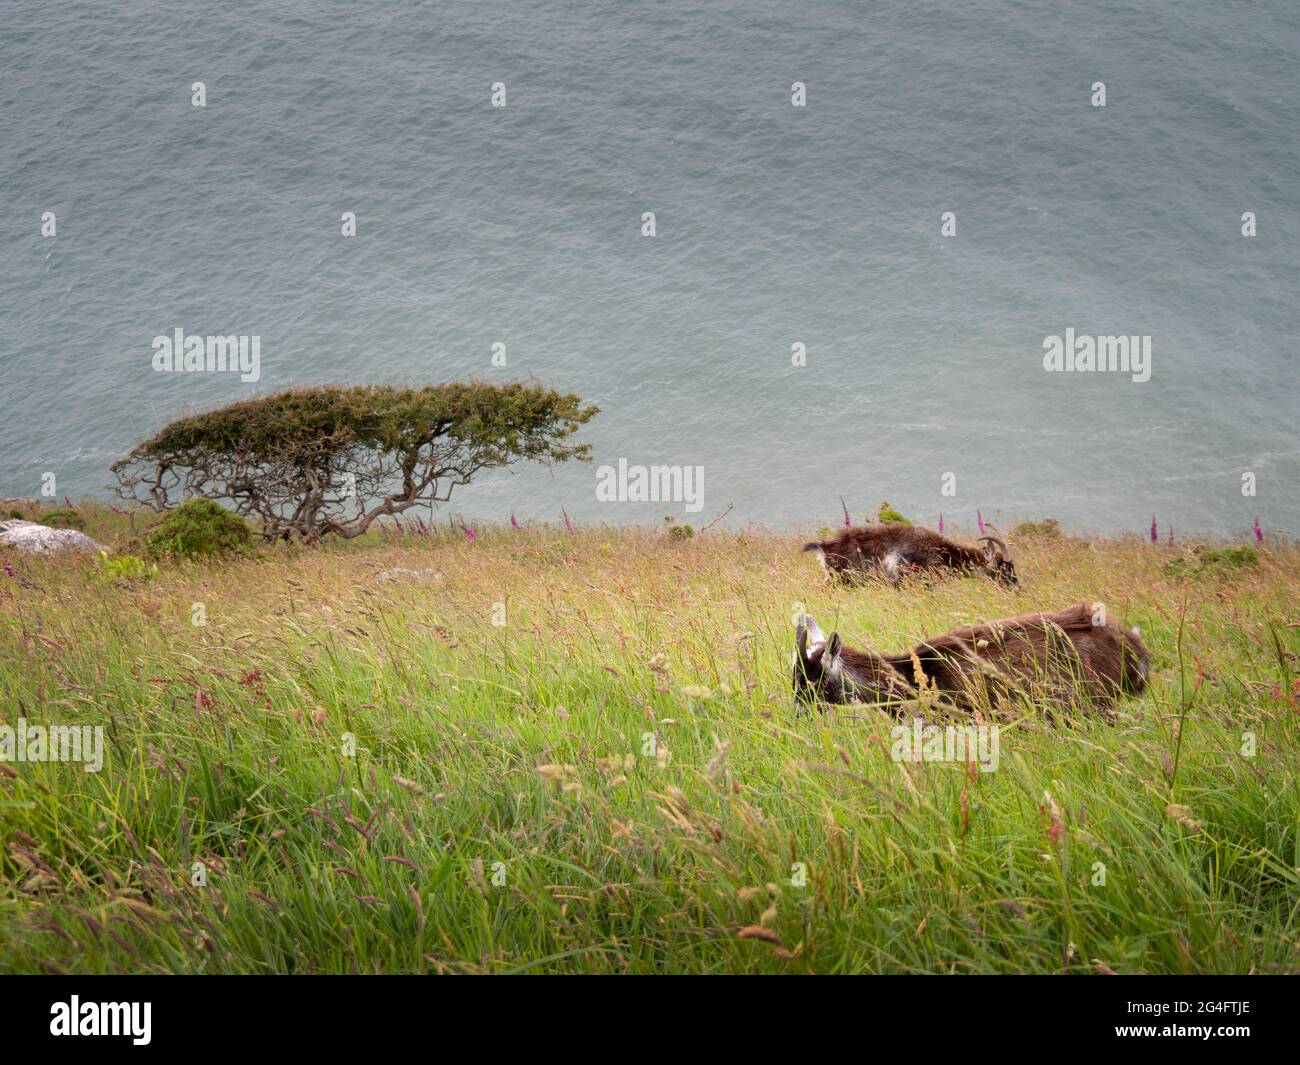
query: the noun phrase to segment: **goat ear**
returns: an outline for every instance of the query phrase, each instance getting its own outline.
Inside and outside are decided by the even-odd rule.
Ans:
[[[828,666],[832,661],[838,657],[842,649],[842,642],[838,633],[833,633],[828,640],[823,660],[823,665]]]
[[[804,614],[800,618],[796,625],[796,639],[798,652],[801,658],[807,658],[809,647],[826,643],[826,637],[815,620],[810,615]]]

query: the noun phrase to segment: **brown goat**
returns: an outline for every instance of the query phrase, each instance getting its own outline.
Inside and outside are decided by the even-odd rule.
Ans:
[[[827,639],[812,618],[805,615],[796,627],[797,649],[793,666],[796,705],[817,701],[840,704],[859,702],[885,703],[896,712],[901,704],[919,698],[923,687],[966,712],[1028,693],[1045,695],[1051,703],[1093,710],[1112,720],[1119,695],[1141,693],[1150,671],[1149,653],[1136,629],[1124,630],[1083,602],[1056,613],[1033,613],[957,629],[921,642],[905,654],[885,655],[845,647],[836,632]]]
[[[829,541],[805,543],[803,551],[816,551],[829,576],[845,579],[856,573],[880,573],[895,584],[908,568],[934,571],[945,570],[963,573],[982,573],[1013,588],[1020,585],[1006,543],[997,536],[980,536],[987,545],[982,549],[966,547],[926,528],[891,524],[845,529]]]

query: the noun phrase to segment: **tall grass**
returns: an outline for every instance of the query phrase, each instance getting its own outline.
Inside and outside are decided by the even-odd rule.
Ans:
[[[0,707],[6,720],[106,726],[107,764],[99,774],[69,763],[0,764],[0,970],[102,972],[1276,972],[1299,970],[1300,807],[1295,677],[1300,550],[1284,545],[1261,552],[1258,566],[1165,574],[1170,552],[1135,542],[1028,544],[1017,555],[1026,588],[1017,594],[976,578],[902,587],[829,588],[796,537],[714,531],[687,541],[635,530],[487,528],[471,542],[456,530],[313,549],[276,547],[257,560],[165,567],[155,580],[109,581],[90,561],[11,559],[14,576],[0,575]],[[1112,616],[1140,626],[1155,660],[1149,692],[1120,704],[1119,722],[1030,720],[1002,734],[999,770],[891,759],[891,719],[860,707],[796,718],[790,704],[791,615],[805,607],[852,644],[895,650],[954,625],[1082,600],[1105,602]],[[99,538],[130,538],[100,514]]]

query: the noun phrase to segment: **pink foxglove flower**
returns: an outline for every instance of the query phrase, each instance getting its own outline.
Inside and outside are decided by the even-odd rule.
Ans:
[[[1255,536],[1256,542],[1262,542],[1264,538],[1258,515],[1256,515],[1253,527],[1253,531]]]
[[[944,521],[942,513],[939,515],[938,526],[938,532],[942,535],[944,532]]]
[[[981,512],[977,509],[977,522],[979,531],[981,535],[985,534],[985,524],[983,521]]]
[[[513,511],[512,510],[510,517],[511,527],[517,530],[521,528],[520,524],[517,520]]]
[[[566,511],[562,508],[563,517],[566,530],[570,533],[574,533],[574,526]]]
[[[467,541],[472,542],[476,539],[476,534],[474,530],[466,525],[462,526]]]
[[[1153,544],[1158,543],[1158,530],[1156,516],[1153,514],[1150,530],[1150,539]]]
[[[7,557],[3,561],[3,566],[4,572],[7,577],[13,578],[15,574],[10,561]]]
[[[841,494],[840,498],[844,516],[844,525],[850,528],[852,524],[850,515],[846,505]]]

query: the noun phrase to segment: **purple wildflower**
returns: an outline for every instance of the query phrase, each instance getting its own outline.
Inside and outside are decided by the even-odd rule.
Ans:
[[[1150,530],[1150,539],[1153,544],[1158,543],[1158,528],[1156,518],[1157,517],[1153,514]]]
[[[985,532],[985,524],[982,518],[981,512],[977,509],[977,522],[979,532],[982,536]]]
[[[6,557],[3,561],[3,569],[7,577],[13,578],[15,574],[9,558]]]
[[[938,532],[943,535],[944,532],[944,521],[942,513],[939,515],[938,528]]]
[[[510,517],[511,527],[517,530],[521,528],[520,524],[517,520],[513,511],[512,510]]]
[[[566,511],[562,507],[562,512],[566,529],[570,533],[574,533],[574,527]]]
[[[1256,541],[1258,542],[1262,542],[1264,538],[1258,515],[1256,515],[1254,522],[1253,529]]]
[[[476,534],[474,530],[467,525],[463,525],[462,527],[466,537],[467,541],[472,542],[476,539]]]
[[[844,525],[850,528],[852,524],[850,515],[846,505],[841,494],[840,499],[844,515]]]

